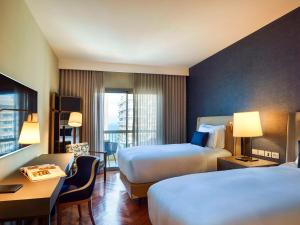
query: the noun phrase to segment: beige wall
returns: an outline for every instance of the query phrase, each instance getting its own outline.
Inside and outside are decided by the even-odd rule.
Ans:
[[[58,61],[55,55],[51,49],[32,16],[23,0],[0,0],[0,13],[1,17],[0,22],[0,71],[35,90],[38,91],[38,110],[40,123],[41,137],[41,144],[33,145],[25,149],[4,158],[0,159],[0,179],[7,175],[14,170],[37,155],[48,152],[48,133],[49,111],[49,92],[58,90]]]

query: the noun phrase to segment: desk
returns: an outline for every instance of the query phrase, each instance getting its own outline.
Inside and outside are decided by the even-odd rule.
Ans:
[[[3,184],[22,184],[23,186],[20,190],[15,193],[5,194],[0,194],[0,220],[9,220],[34,217],[38,217],[40,220],[39,224],[50,224],[50,214],[52,209],[55,204],[65,178],[56,178],[44,181],[36,182],[31,182],[22,174],[18,170],[0,182]],[[69,171],[74,160],[74,157],[72,153],[66,153],[62,154],[44,154],[31,160],[23,166],[28,166],[42,164],[55,164],[59,166],[65,171]]]

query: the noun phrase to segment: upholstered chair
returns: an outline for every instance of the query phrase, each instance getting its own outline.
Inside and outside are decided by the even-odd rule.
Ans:
[[[104,143],[104,149],[107,155],[107,157],[108,159],[110,155],[113,155],[113,157],[116,164],[116,157],[115,155],[117,151],[118,147],[118,143],[114,142],[106,141]]]
[[[89,147],[88,143],[85,142],[83,143],[72,144],[66,145],[66,152],[75,154],[74,155],[74,158],[75,160],[72,166],[72,170],[74,174],[75,173],[77,169],[77,165],[76,160],[79,156],[83,156],[92,155],[100,158],[99,166],[98,171],[102,169],[103,169],[104,175],[104,180],[106,183],[106,167],[107,153],[102,151],[91,151]],[[103,155],[103,157],[100,156]]]
[[[82,215],[81,205],[87,203],[90,217],[93,225],[96,225],[93,217],[92,208],[92,195],[94,188],[98,165],[99,167],[99,158],[92,156],[80,156],[76,159],[77,169],[75,174],[65,180],[64,184],[58,199],[57,206],[57,224],[61,225],[61,220],[62,210],[70,206],[77,205],[78,209],[80,219]]]

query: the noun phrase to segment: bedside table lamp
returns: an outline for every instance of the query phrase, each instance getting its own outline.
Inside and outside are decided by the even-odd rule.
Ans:
[[[71,112],[68,122],[68,125],[72,127],[73,127],[73,144],[76,143],[76,131],[77,127],[81,127],[82,125],[82,113],[78,112]]]
[[[238,137],[242,138],[242,143],[246,143],[244,142],[245,138],[249,138],[250,140],[250,148],[252,151],[252,137],[258,137],[263,135],[260,118],[259,112],[255,111],[256,112],[248,112],[234,113],[233,124],[233,137]],[[245,149],[245,145],[243,144],[242,149],[242,156],[246,153]],[[251,159],[251,156],[247,158]]]

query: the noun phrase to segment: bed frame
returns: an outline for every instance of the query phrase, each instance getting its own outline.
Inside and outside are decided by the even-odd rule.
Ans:
[[[239,151],[236,146],[237,146],[234,138],[233,137],[233,130],[232,123],[233,117],[231,116],[216,116],[212,117],[198,117],[197,120],[197,128],[196,126],[197,130],[201,124],[220,125],[226,125],[225,134],[225,149],[226,149],[232,153],[233,155],[237,155]],[[131,199],[135,199],[148,197],[147,196],[147,192],[150,186],[157,182],[145,183],[131,183],[124,174],[120,170],[120,178],[124,185]]]

